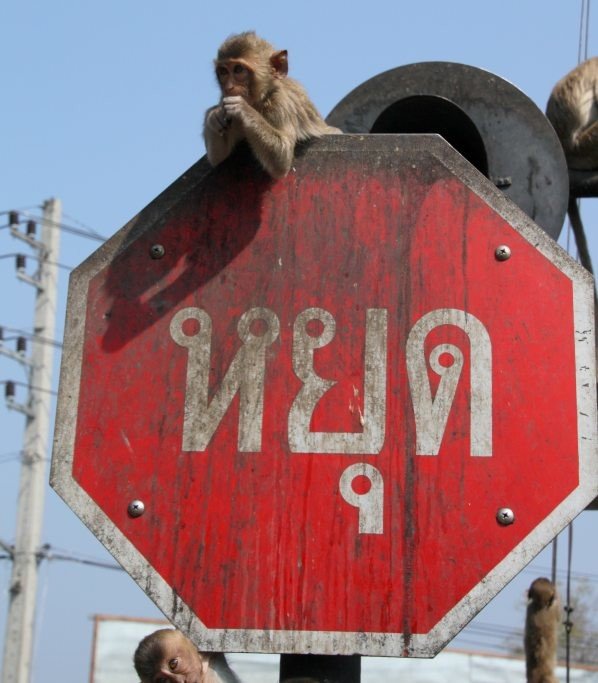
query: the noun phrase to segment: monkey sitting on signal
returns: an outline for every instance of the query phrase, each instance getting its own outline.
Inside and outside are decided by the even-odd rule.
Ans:
[[[216,75],[222,94],[220,103],[207,111],[204,123],[204,136],[208,160],[214,167],[225,160],[241,140],[246,140],[261,166],[274,178],[281,178],[290,171],[296,143],[327,134],[341,134],[340,130],[327,125],[299,83],[288,77],[287,50],[275,50],[272,45],[251,31],[229,37],[220,47],[215,62]]]
[[[587,171],[598,170],[598,57],[593,57],[583,62],[557,82],[553,89],[547,104],[546,114],[561,142],[569,169]]]
[[[222,653],[207,653],[199,652],[192,642],[179,631],[167,628],[155,631],[141,640],[134,654],[134,667],[142,683],[241,683],[239,679],[229,667],[225,657]]]

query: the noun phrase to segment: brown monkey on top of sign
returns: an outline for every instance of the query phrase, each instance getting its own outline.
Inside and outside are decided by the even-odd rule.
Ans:
[[[557,82],[553,89],[547,104],[546,113],[562,145],[571,179],[580,178],[589,172],[598,171],[598,57],[593,57],[580,64]],[[568,213],[575,237],[581,263],[588,271],[593,272],[592,261],[576,197],[571,193],[569,200]],[[598,306],[598,299],[595,294],[596,305]]]
[[[230,668],[222,653],[200,653],[192,642],[179,631],[172,629],[160,629],[147,636],[140,641],[133,658],[135,669],[142,683],[240,683],[239,679]]]
[[[525,625],[524,642],[525,650],[527,683],[559,683],[554,672],[557,661],[557,645],[558,637],[557,630],[560,619],[560,608],[555,586],[548,578],[539,578],[533,581],[528,591],[528,602]]]
[[[548,101],[546,113],[563,147],[568,167],[577,170],[598,170],[598,57],[593,57],[580,64],[556,83]]]
[[[245,139],[263,168],[274,178],[281,178],[290,171],[296,143],[327,134],[341,134],[340,130],[327,125],[300,84],[288,76],[287,50],[275,50],[272,45],[251,31],[229,37],[219,48],[215,64],[216,75],[222,94],[220,103],[207,111],[204,124],[204,136],[209,162],[214,166],[226,159],[241,140]]]

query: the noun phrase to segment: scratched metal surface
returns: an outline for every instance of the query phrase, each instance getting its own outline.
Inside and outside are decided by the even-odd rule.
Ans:
[[[51,484],[169,618],[203,648],[228,651],[433,656],[598,493],[592,279],[522,212],[438,136],[329,136],[302,149],[288,178],[273,183],[245,153],[212,171],[202,159],[77,269],[71,277]],[[515,511],[515,524],[499,525],[495,513],[505,506]],[[135,498],[144,502],[145,514],[131,518],[127,506]],[[510,247],[511,259],[499,261],[494,253],[501,244]],[[152,246],[163,245],[164,257],[152,259]]]

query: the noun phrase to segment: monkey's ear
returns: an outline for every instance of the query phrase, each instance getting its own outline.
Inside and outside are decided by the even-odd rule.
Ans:
[[[280,77],[286,77],[288,73],[288,50],[282,50],[276,52],[272,54],[270,58],[270,62],[276,74]]]

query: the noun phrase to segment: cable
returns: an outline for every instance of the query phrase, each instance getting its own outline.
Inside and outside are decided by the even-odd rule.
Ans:
[[[571,576],[574,581],[581,581],[594,583],[598,582],[598,575],[594,573],[584,572],[578,572],[572,571]],[[547,567],[535,566],[529,566],[522,571],[535,574],[538,576],[547,576],[551,570]],[[557,578],[566,579],[567,573],[567,569],[557,569]]]
[[[581,5],[581,11],[578,50],[578,64],[588,59],[589,27],[590,6],[591,0],[582,0]]]
[[[72,562],[94,567],[120,571],[124,571],[120,565],[87,558],[66,552],[54,552],[49,544],[45,544],[38,555],[39,559],[47,559],[49,562],[54,560]]]
[[[30,211],[37,210],[41,210],[43,207],[39,205],[33,205],[25,207],[21,207],[17,209],[9,210],[0,210],[0,215],[10,215],[13,211],[17,211],[19,213],[24,213]]]
[[[23,210],[15,213],[22,213],[24,217],[25,217],[40,223],[44,222],[51,227],[59,229],[72,234],[102,242],[106,241],[107,238],[96,231],[90,228],[83,229],[68,225],[62,222],[58,223],[44,218],[29,212],[28,210]],[[14,211],[0,211],[0,215],[9,215],[16,212]],[[9,227],[10,224],[6,225],[3,225],[2,228]]]
[[[33,341],[37,341],[43,344],[51,345],[57,348],[61,349],[63,346],[62,342],[47,338],[41,336],[34,333],[28,331],[10,327],[0,326],[0,329],[17,335],[26,337],[28,339]],[[5,339],[6,341],[10,339]]]
[[[68,271],[72,271],[73,267],[63,264],[56,262],[44,260],[44,263],[58,267]],[[8,254],[1,254],[0,259],[13,258],[18,257],[24,255],[20,253],[10,253]],[[25,255],[27,258],[31,258],[39,262],[42,260],[38,256],[34,254],[29,253]]]
[[[571,604],[571,567],[573,543],[573,525],[572,521],[569,525],[568,548],[567,570],[566,593],[566,605],[564,609],[566,614],[566,619],[564,623],[566,639],[565,641],[566,659],[566,682],[570,683],[570,668],[571,632],[573,625],[570,618],[573,611]]]
[[[22,451],[17,451],[19,452],[15,452],[8,454],[0,455],[0,465],[7,464],[11,462],[19,461],[22,456]],[[49,462],[49,457],[45,459]]]
[[[1,539],[0,540],[0,548],[6,552],[11,558],[13,555],[13,548],[12,546]]]
[[[99,236],[99,234],[92,228],[78,219],[70,215],[63,210],[63,215],[68,219],[76,224],[81,228],[85,229],[89,232],[95,234]]]
[[[26,387],[26,388],[41,392],[50,394],[57,397],[58,393],[56,391],[34,386],[30,385],[30,384],[18,381],[8,380],[0,380],[0,384],[4,384],[5,385],[9,382],[16,386]]]
[[[55,222],[41,217],[32,215],[27,212],[23,212],[24,216],[41,223],[42,221],[51,227],[63,230],[68,233],[102,242],[106,241],[108,239],[93,229],[86,229],[78,228],[62,223]]]

